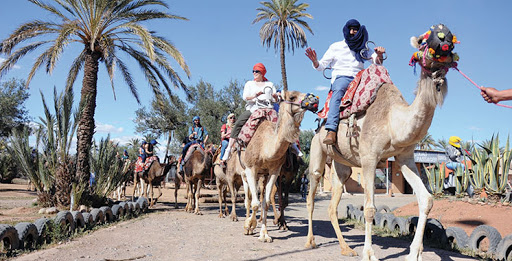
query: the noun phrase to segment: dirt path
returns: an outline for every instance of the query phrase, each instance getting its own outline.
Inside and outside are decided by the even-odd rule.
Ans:
[[[170,203],[174,198],[169,196],[150,213],[141,218],[121,222],[107,228],[100,229],[92,233],[61,245],[20,256],[15,260],[185,260],[344,260],[360,260],[361,257],[344,257],[340,255],[340,249],[335,235],[327,215],[328,196],[320,197],[316,202],[314,228],[318,249],[304,249],[307,232],[307,212],[306,205],[296,194],[291,196],[290,205],[287,209],[287,218],[290,231],[280,231],[269,221],[269,235],[274,238],[274,243],[262,243],[257,240],[258,234],[247,236],[243,234],[244,211],[240,202],[237,213],[241,217],[239,222],[233,222],[227,218],[218,218],[218,203],[203,203],[201,207],[203,216],[183,212],[184,203],[180,203],[180,209],[176,210]],[[409,241],[373,236],[374,249],[378,258],[382,260],[402,260],[408,253]],[[422,260],[474,260],[456,253],[437,249],[425,248]],[[361,254],[364,243],[364,231],[342,225],[342,230],[349,245]],[[392,207],[405,205],[416,200],[411,196],[402,196],[391,198],[378,196],[376,204],[385,204]],[[338,212],[348,204],[362,204],[363,196],[344,196]],[[165,195],[170,195],[173,190],[165,190]]]

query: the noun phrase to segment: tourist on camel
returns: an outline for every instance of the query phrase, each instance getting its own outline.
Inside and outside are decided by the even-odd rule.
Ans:
[[[383,60],[383,53],[385,53],[385,48],[381,47],[375,47],[374,50],[366,50],[362,57],[361,51],[365,49],[368,38],[368,33],[364,25],[360,25],[358,21],[354,19],[349,19],[343,28],[344,41],[332,43],[320,61],[317,60],[317,55],[315,50],[309,47],[306,50],[306,56],[312,61],[314,69],[321,71],[328,68],[332,69],[331,78],[331,84],[332,96],[329,103],[329,109],[325,128],[328,132],[323,142],[324,144],[331,145],[336,142],[336,133],[339,121],[340,107],[341,100],[347,90],[348,86],[358,72],[364,69],[364,65],[365,57],[371,57],[373,63],[378,64],[382,64]]]
[[[208,139],[208,133],[206,129],[201,125],[199,116],[194,116],[193,119],[193,126],[189,127],[188,135],[188,139],[190,140],[184,147],[182,151],[181,160],[181,164],[180,173],[182,170],[182,166],[184,165],[185,161],[184,161],[186,153],[189,147],[194,144],[199,144],[203,149],[204,147],[204,143],[206,143]]]
[[[139,149],[139,156],[142,160],[142,163],[144,163],[147,157],[147,152],[146,150],[147,146],[147,142],[144,140],[143,140],[141,145]]]
[[[146,154],[147,152],[147,157],[149,158],[153,156],[154,156],[154,146],[159,143],[154,139],[152,139],[147,145]]]
[[[229,140],[231,136],[232,128],[234,127],[235,119],[236,121],[235,115],[236,114],[232,113],[228,115],[226,123],[222,125],[221,130],[221,151],[220,156],[221,160],[229,143]]]
[[[258,63],[253,66],[252,74],[253,72],[253,80],[246,82],[243,92],[243,98],[246,102],[245,111],[241,113],[241,114],[236,121],[232,130],[228,145],[221,160],[221,164],[224,164],[229,157],[233,143],[238,136],[242,128],[255,110],[262,108],[273,108],[273,103],[277,101],[278,97],[277,98],[276,90],[272,82],[268,81],[265,75],[267,71],[265,67],[262,63]]]

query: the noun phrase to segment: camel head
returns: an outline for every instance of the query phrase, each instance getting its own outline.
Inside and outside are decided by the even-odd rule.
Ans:
[[[299,128],[304,116],[304,112],[308,111],[317,112],[319,100],[318,97],[312,94],[307,93],[303,93],[295,91],[287,91],[284,96],[286,98],[280,102],[279,114],[279,118],[277,126],[279,128],[283,128],[293,130],[297,130],[297,132],[292,131],[287,133],[294,134],[289,137],[285,138],[288,142],[294,142],[298,137],[298,133],[301,133]]]

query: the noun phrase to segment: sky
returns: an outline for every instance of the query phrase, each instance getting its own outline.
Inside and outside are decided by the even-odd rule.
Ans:
[[[411,56],[416,51],[410,44],[410,37],[419,35],[427,31],[431,25],[442,23],[448,27],[461,43],[454,48],[461,58],[458,68],[480,86],[487,86],[503,89],[512,88],[507,75],[510,64],[507,45],[512,39],[512,20],[509,13],[512,8],[512,2],[504,0],[486,1],[475,0],[430,2],[405,0],[389,1],[349,1],[329,0],[299,1],[310,5],[306,11],[314,17],[306,20],[314,34],[307,32],[308,46],[316,50],[320,58],[332,43],[343,40],[342,28],[347,20],[354,18],[367,28],[370,40],[386,48],[388,58],[384,63],[394,83],[402,93],[407,102],[412,103],[418,77],[408,64]],[[191,71],[190,80],[176,63],[175,68],[187,85],[195,85],[201,80],[212,84],[217,91],[228,85],[233,80],[244,82],[252,79],[252,66],[261,61],[266,67],[268,80],[281,85],[281,77],[279,53],[262,45],[259,36],[259,30],[263,23],[252,24],[261,1],[245,0],[167,0],[170,13],[185,17],[189,20],[168,20],[144,24],[170,40],[182,53]],[[429,132],[435,140],[448,138],[455,135],[466,141],[480,142],[491,138],[493,134],[499,133],[501,141],[505,141],[512,128],[512,110],[487,103],[483,100],[478,89],[454,69],[447,74],[448,94],[442,107],[437,108]],[[153,94],[135,62],[129,61],[141,101],[139,105],[118,73],[115,77],[116,100],[113,94],[104,66],[100,66],[96,115],[96,140],[110,133],[111,137],[123,144],[132,138],[143,138],[135,132],[134,118],[136,110],[142,106],[149,107]],[[313,93],[320,97],[321,105],[325,101],[331,82],[324,78],[321,72],[314,70],[302,47],[286,53],[286,65],[289,90]],[[63,54],[53,74],[49,76],[44,70],[39,70],[29,86],[30,97],[25,104],[29,114],[36,122],[43,113],[40,91],[46,96],[47,102],[53,100],[53,86],[62,91],[71,62],[81,47],[75,45]],[[17,0],[3,0],[0,12],[0,39],[4,39],[21,24],[36,19],[58,21],[54,16],[27,1]],[[0,81],[4,81],[13,77],[26,79],[34,60],[40,53],[42,49],[26,56],[9,72]],[[316,129],[315,115],[308,111],[300,128],[304,130]],[[79,102],[82,74],[74,85],[75,105]],[[176,93],[184,98],[183,91],[175,89]],[[502,104],[512,105],[510,101]]]

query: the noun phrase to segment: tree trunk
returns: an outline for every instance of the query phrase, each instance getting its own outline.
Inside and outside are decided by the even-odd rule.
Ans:
[[[76,174],[78,185],[85,189],[88,185],[90,174],[90,162],[89,162],[91,146],[95,127],[94,117],[96,104],[98,68],[100,53],[87,50],[84,65],[84,74],[81,92],[80,109],[80,115],[77,133],[77,170]]]
[[[287,90],[288,91],[287,79],[285,63],[285,44],[284,33],[281,33],[280,36],[280,54],[281,66],[282,80],[283,84],[283,88],[284,94]]]

